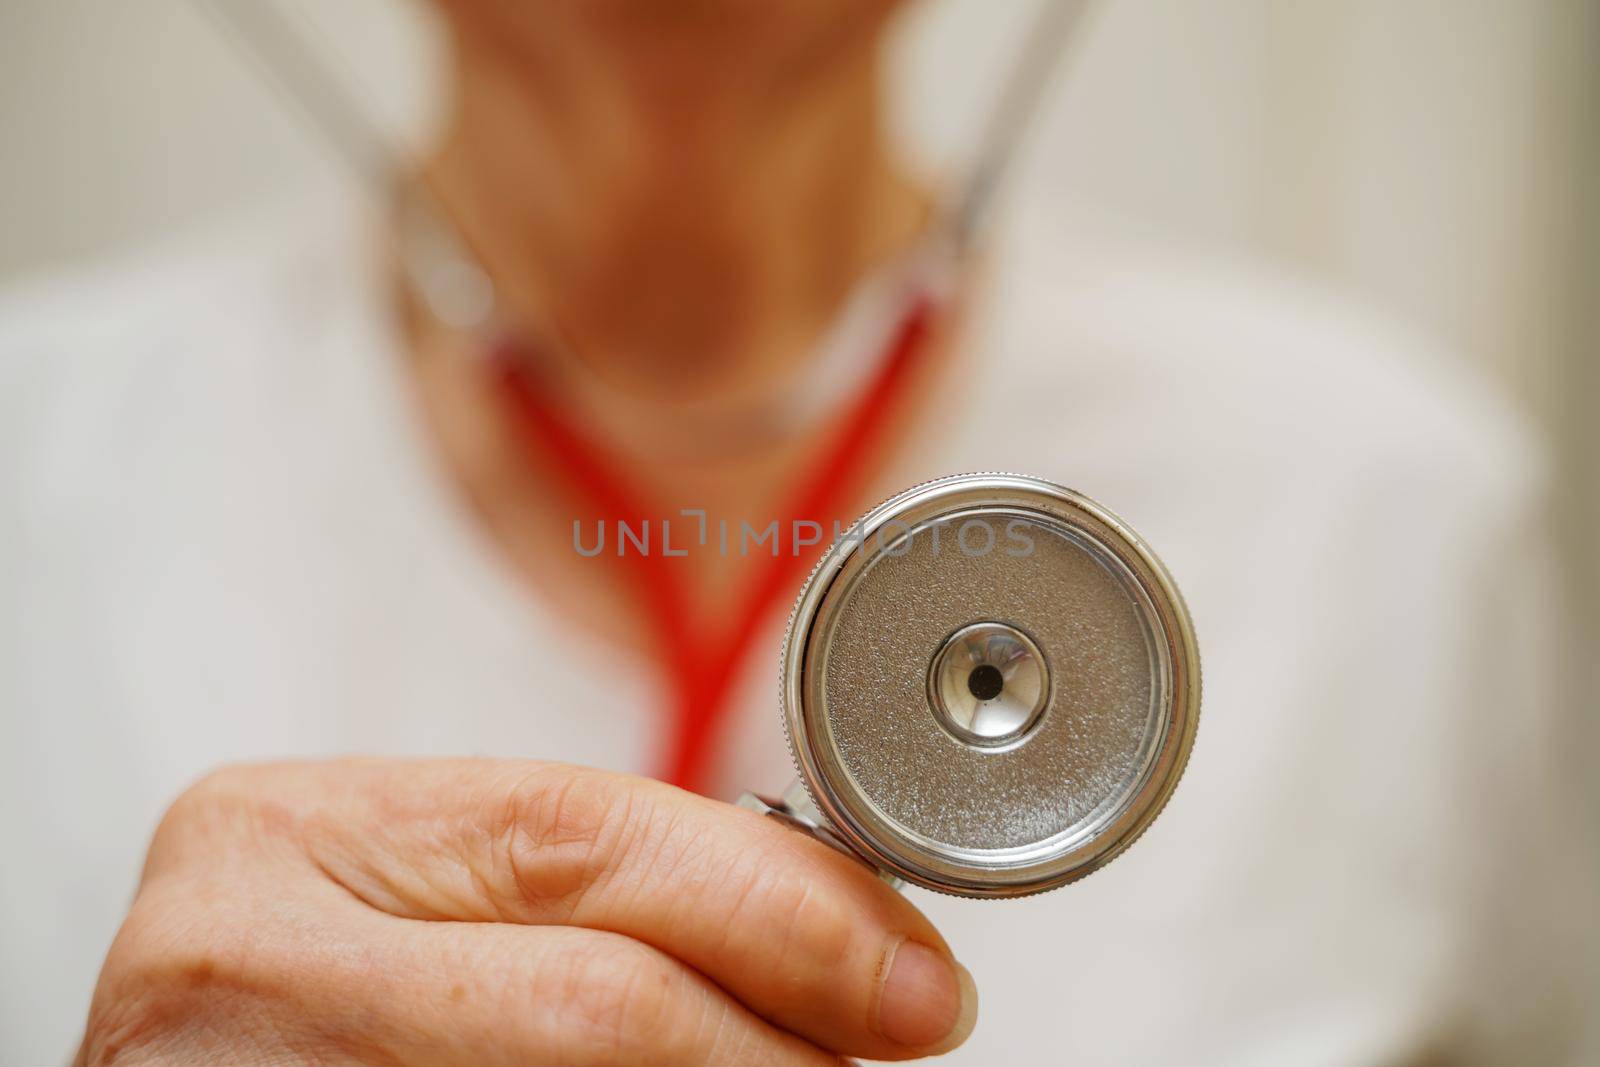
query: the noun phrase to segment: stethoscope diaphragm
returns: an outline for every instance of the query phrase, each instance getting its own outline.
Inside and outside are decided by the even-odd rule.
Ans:
[[[782,666],[782,714],[800,781],[778,800],[745,803],[803,824],[893,878],[954,894],[979,897],[1019,896],[1055,888],[1091,873],[1127,848],[1156,817],[1175,787],[1194,741],[1200,702],[1200,666],[1192,625],[1178,590],[1158,559],[1127,525],[1083,495],[1029,476],[959,475],[919,485],[878,505],[830,547],[801,591],[784,642]]]

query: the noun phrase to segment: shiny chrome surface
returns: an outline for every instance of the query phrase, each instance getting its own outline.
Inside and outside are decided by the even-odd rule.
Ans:
[[[812,837],[857,861],[872,867],[870,862],[832,831],[800,782],[794,780],[779,797],[770,797],[748,792],[743,793],[736,802],[736,806],[765,816]],[[873,868],[876,874],[894,889],[901,889],[904,884],[903,880],[880,868]]]
[[[842,540],[827,553],[801,592],[785,642],[783,692],[785,722],[799,775],[825,826],[876,867],[929,888],[969,896],[1017,896],[1063,885],[1109,862],[1145,830],[1174,788],[1193,742],[1200,697],[1199,658],[1188,614],[1170,577],[1138,535],[1090,499],[1050,483],[1014,475],[964,475],[927,483],[894,497],[863,517],[858,540]]]
[[[949,637],[932,658],[928,684],[929,702],[939,723],[961,743],[989,749],[1023,743],[1045,708],[1049,687],[1049,671],[1042,653],[1025,633],[1004,623],[989,621],[964,626]]]

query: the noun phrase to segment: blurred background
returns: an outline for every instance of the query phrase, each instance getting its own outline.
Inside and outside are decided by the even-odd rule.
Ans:
[[[1119,0],[1103,4],[1052,98],[1023,166],[1139,229],[1220,255],[1261,257],[1356,295],[1406,321],[1491,377],[1546,439],[1555,462],[1569,614],[1569,705],[1592,741],[1600,742],[1600,420],[1600,4],[1590,0]],[[337,162],[186,0],[6,0],[0,7],[0,284],[193,228],[300,185],[341,179]],[[930,0],[906,19],[894,99],[914,148],[933,168],[955,164],[1034,4]],[[334,50],[399,138],[425,137],[435,102],[436,37],[422,4],[398,0],[293,0],[284,4]]]
[[[1492,377],[1547,437],[1558,464],[1574,636],[1574,702],[1591,711],[1600,682],[1600,533],[1600,5],[1590,0],[1204,0],[1117,0],[1101,4],[1023,161],[1030,172],[1169,240],[1271,259],[1365,298],[1415,326]],[[0,171],[0,283],[195,226],[293,186],[341,177],[336,162],[188,0],[7,0],[0,8],[0,123],[7,161]],[[928,0],[906,20],[895,101],[913,146],[934,168],[958,162],[984,103],[1037,1]],[[413,0],[277,0],[325,42],[399,137],[425,137],[433,113],[437,42],[424,5]]]

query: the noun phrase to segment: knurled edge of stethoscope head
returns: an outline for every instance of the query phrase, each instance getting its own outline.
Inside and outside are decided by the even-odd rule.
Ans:
[[[1011,899],[1042,894],[1068,886],[1110,865],[1139,841],[1165,810],[1187,770],[1196,743],[1203,699],[1203,665],[1191,613],[1175,579],[1141,536],[1097,501],[1051,481],[1015,472],[994,470],[957,473],[924,480],[884,497],[860,513],[855,526],[900,497],[911,498],[939,485],[991,478],[1013,479],[1050,486],[1091,502],[1150,565],[1161,584],[1162,593],[1175,610],[1185,669],[1192,669],[1192,679],[1186,679],[1184,735],[1175,747],[1176,757],[1153,800],[1132,827],[1104,851],[1065,875],[1033,886],[1027,885],[982,890],[941,884],[852,848],[870,866],[942,895],[974,900]],[[779,715],[790,760],[800,784],[825,821],[829,821],[827,798],[821,795],[797,747],[791,726],[790,693],[790,666],[795,629],[814,583],[828,566],[842,561],[837,545],[830,545],[821,555],[800,586],[790,610],[778,656]]]
[[[830,544],[821,554],[798,589],[788,614],[783,638],[778,651],[778,712],[791,762],[795,769],[797,778],[815,806],[822,812],[822,802],[802,761],[789,725],[788,664],[796,624],[807,595],[823,570],[835,559],[836,547]],[[883,497],[862,511],[856,518],[852,529],[870,515],[900,497],[910,495],[945,482],[982,477],[1022,477],[1008,472],[989,472],[985,471],[941,476],[919,482]]]

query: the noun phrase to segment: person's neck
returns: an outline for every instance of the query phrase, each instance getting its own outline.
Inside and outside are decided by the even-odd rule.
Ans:
[[[675,61],[671,49],[591,54],[570,42],[544,56],[508,52],[493,42],[459,34],[454,116],[426,175],[488,266],[513,313],[562,338],[555,369],[578,392],[600,388],[603,402],[683,414],[759,404],[789,380],[860,275],[908,244],[927,218],[928,198],[893,164],[880,119],[877,34],[812,62],[764,63],[750,56]]]

